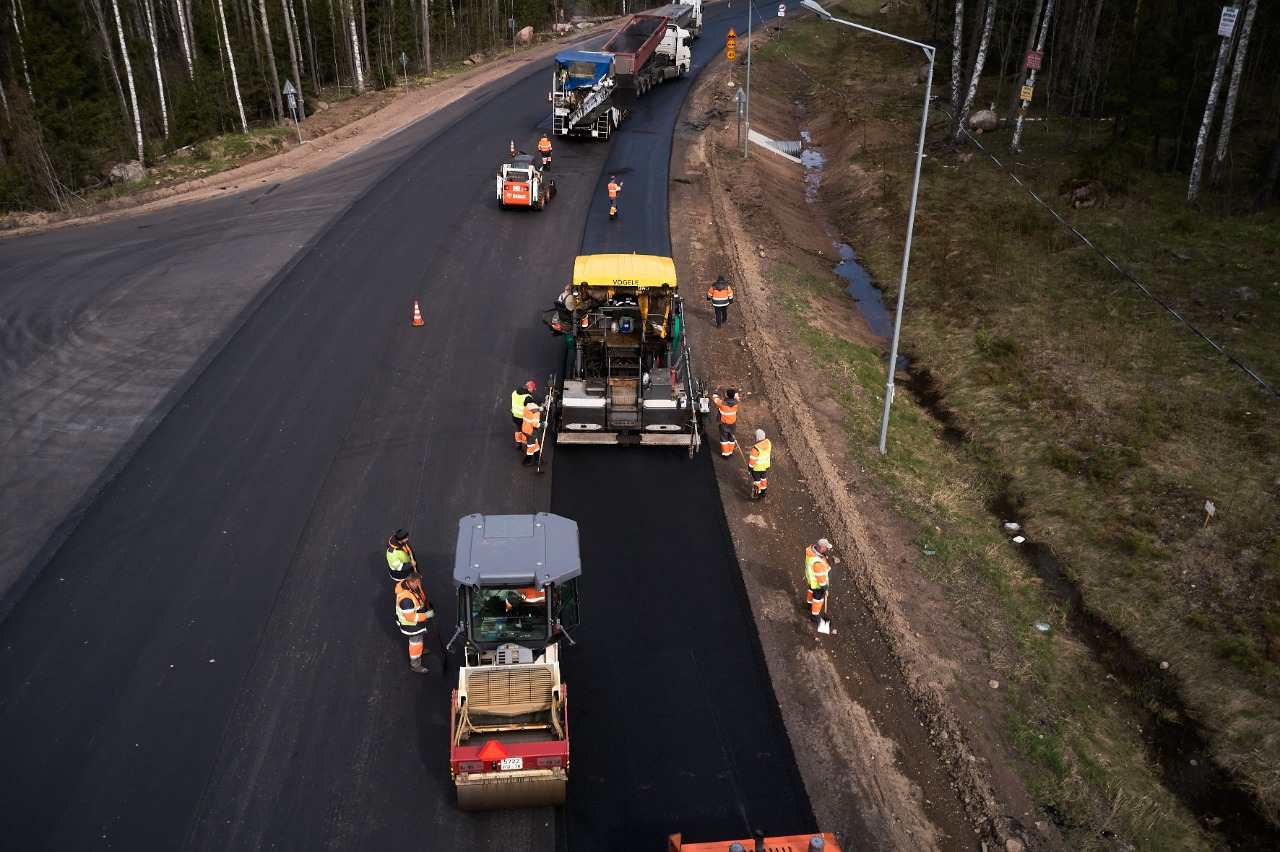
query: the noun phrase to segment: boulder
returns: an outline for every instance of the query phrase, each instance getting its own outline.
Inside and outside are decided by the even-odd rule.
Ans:
[[[994,130],[999,126],[1000,122],[999,118],[993,110],[985,109],[971,114],[968,121],[970,129],[979,132],[979,133]]]
[[[143,181],[147,175],[146,169],[140,161],[131,161],[113,166],[109,174],[111,183],[116,184],[132,185]]]
[[[1100,208],[1106,205],[1108,196],[1107,190],[1101,182],[1094,180],[1072,180],[1065,183],[1059,188],[1059,194],[1067,197],[1072,207],[1078,209]]]
[[[527,45],[531,43],[533,38],[533,27],[527,26],[518,31],[516,35],[516,43],[520,45]]]

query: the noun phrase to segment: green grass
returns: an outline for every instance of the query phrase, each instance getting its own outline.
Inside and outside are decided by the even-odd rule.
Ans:
[[[774,278],[784,288],[788,317],[815,363],[831,364],[827,394],[842,405],[850,451],[919,527],[917,570],[947,585],[958,622],[975,634],[1010,687],[1010,712],[998,734],[1020,754],[1031,790],[1061,814],[1065,832],[1079,848],[1101,848],[1104,829],[1150,849],[1206,848],[1211,843],[1157,778],[1125,705],[1143,700],[1107,678],[1105,664],[1061,635],[1062,615],[1028,566],[1013,552],[984,508],[998,494],[1016,504],[1031,539],[1052,550],[1081,590],[1087,605],[1153,662],[1169,660],[1190,709],[1207,727],[1215,754],[1274,816],[1280,809],[1280,770],[1264,757],[1280,751],[1280,510],[1275,481],[1280,452],[1278,400],[1199,336],[1207,336],[1259,376],[1280,379],[1280,221],[1274,211],[1246,218],[1227,215],[1229,204],[1207,203],[1199,213],[1185,208],[1185,177],[1149,174],[1067,147],[1067,123],[1049,121],[1030,128],[1016,159],[1004,151],[1007,135],[989,134],[981,139],[1028,187],[1094,244],[1091,250],[979,151],[968,163],[934,141],[924,162],[901,348],[932,374],[969,442],[958,448],[941,441],[939,427],[901,386],[893,404],[888,455],[875,451],[884,381],[882,354],[808,325],[814,299],[841,287],[782,266]],[[918,58],[846,30],[814,22],[792,25],[782,47],[794,58],[804,44],[814,77],[854,95],[842,100],[813,87],[779,96],[805,98],[811,122],[821,108],[839,140],[816,138],[829,158],[824,193],[835,223],[879,281],[896,281],[905,226],[878,231],[874,204],[889,208],[883,220],[904,226],[921,92],[904,85]],[[873,16],[873,5],[845,3],[835,14],[892,32],[924,34],[927,24],[900,12]],[[1072,210],[1057,190],[1076,178],[1106,183],[1108,203],[1099,209]],[[849,160],[880,176],[878,198],[845,203],[855,185],[835,165]],[[856,148],[872,125],[904,142]],[[781,52],[758,52],[762,78]],[[942,138],[945,118],[934,114],[929,139]],[[1055,626],[1049,638],[1029,626],[1041,619]],[[1205,525],[1204,501],[1212,499],[1218,513]],[[1100,256],[1109,255],[1133,280]]]

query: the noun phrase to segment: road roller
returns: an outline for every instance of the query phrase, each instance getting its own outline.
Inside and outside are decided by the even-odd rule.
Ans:
[[[560,649],[574,645],[571,633],[580,623],[577,582],[581,569],[577,524],[549,512],[530,515],[470,515],[460,519],[454,570],[459,622],[448,647],[462,641],[463,660],[456,689],[452,692],[450,762],[461,811],[564,805],[569,767],[568,693],[561,674]]]

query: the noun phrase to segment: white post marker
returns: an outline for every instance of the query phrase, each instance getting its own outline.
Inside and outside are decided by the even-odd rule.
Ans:
[[[402,64],[402,71],[404,75],[405,88],[406,96],[408,93],[407,66],[408,56],[402,51],[399,58]]]

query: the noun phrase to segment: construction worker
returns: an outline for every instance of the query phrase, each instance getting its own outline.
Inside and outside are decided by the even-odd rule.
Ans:
[[[731,387],[726,390],[726,395],[723,399],[714,392],[711,398],[718,411],[721,457],[727,459],[733,456],[736,441],[734,429],[737,419],[739,402],[737,389]]]
[[[611,176],[607,189],[610,202],[610,206],[609,215],[610,219],[616,219],[617,215],[617,201],[618,195],[623,184],[617,180],[616,176]]]
[[[712,303],[714,310],[716,327],[720,327],[727,319],[727,310],[733,299],[734,295],[731,283],[721,274],[709,288],[707,298]]]
[[[429,653],[424,646],[424,638],[428,623],[434,616],[433,607],[427,599],[421,585],[421,576],[415,569],[396,585],[396,618],[401,631],[408,639],[410,667],[413,672],[427,674],[422,662],[423,653]]]
[[[809,608],[811,622],[820,623],[824,600],[829,590],[829,582],[830,566],[825,556],[831,549],[831,543],[823,537],[815,544],[809,546],[805,552],[805,576],[807,587],[806,601]]]
[[[409,533],[402,529],[398,529],[387,539],[386,558],[391,578],[397,583],[405,579],[412,571],[416,570],[416,561],[409,543]]]
[[[511,397],[511,413],[514,424],[518,429],[523,424],[525,405],[533,400],[533,395],[536,391],[536,384],[532,381],[527,381],[524,386],[513,391]]]
[[[521,464],[527,466],[532,463],[540,448],[541,407],[537,403],[529,402],[525,407],[521,430],[516,433],[516,440],[524,449],[524,457]]]
[[[537,146],[542,158],[542,170],[544,171],[549,168],[552,158],[552,144],[544,132]]]
[[[748,462],[753,482],[753,490],[755,499],[764,500],[767,495],[767,472],[771,463],[771,443],[767,438],[763,430],[758,429],[755,434],[756,442],[749,453]]]
[[[505,602],[505,611],[510,612],[520,605],[536,608],[546,602],[546,594],[545,590],[532,587],[525,587],[508,593]]]

